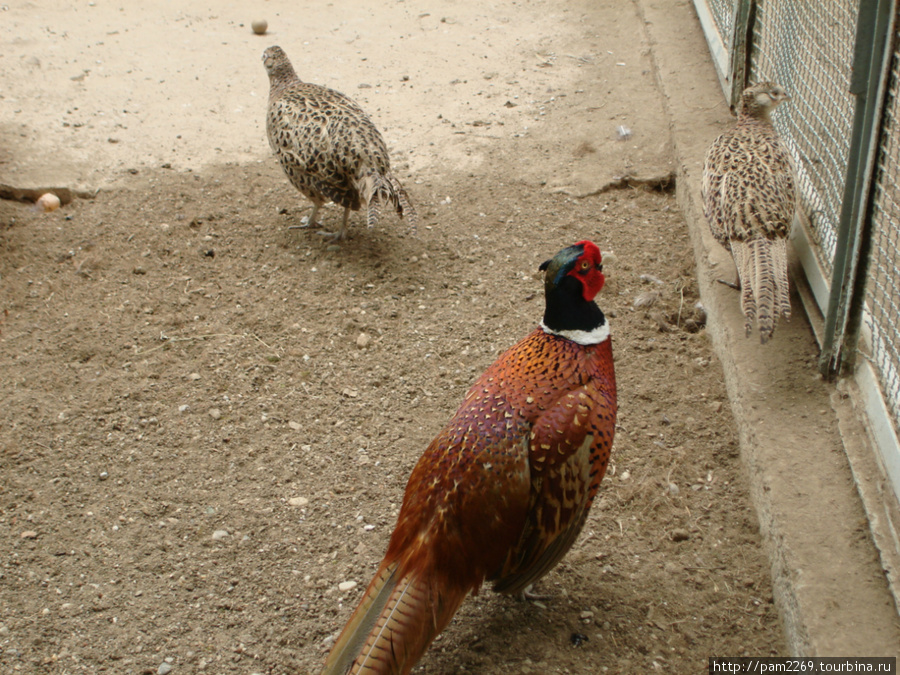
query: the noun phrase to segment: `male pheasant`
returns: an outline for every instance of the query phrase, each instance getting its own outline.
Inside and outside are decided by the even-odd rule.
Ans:
[[[445,628],[468,593],[477,591],[485,580],[493,581],[496,592],[520,593],[554,567],[572,545],[583,526],[609,461],[617,414],[616,388],[609,325],[593,299],[605,283],[599,249],[591,241],[580,241],[543,264],[546,303],[542,324],[497,359],[469,390],[455,415],[425,450],[409,478],[398,520],[382,563],[328,657],[322,675],[404,675],[411,670],[434,638]]]
[[[272,46],[263,52],[263,60],[270,82],[266,127],[269,143],[291,183],[314,204],[308,222],[314,226],[320,207],[330,201],[344,207],[343,220],[338,234],[322,233],[339,240],[346,236],[349,213],[367,205],[367,227],[373,227],[378,219],[382,203],[389,203],[401,217],[407,215],[411,232],[416,232],[417,213],[400,181],[391,172],[388,151],[383,137],[363,109],[347,96],[326,87],[300,81],[285,53],[279,46]]]
[[[736,126],[718,137],[710,147],[705,160],[702,183],[702,194],[705,214],[714,237],[731,252],[736,266],[741,292],[741,307],[745,317],[745,329],[748,337],[755,319],[758,323],[761,342],[766,343],[772,335],[779,315],[789,320],[791,312],[788,281],[787,244],[796,203],[795,180],[790,154],[780,140],[770,118],[771,111],[789,96],[779,85],[765,81],[743,91]]]

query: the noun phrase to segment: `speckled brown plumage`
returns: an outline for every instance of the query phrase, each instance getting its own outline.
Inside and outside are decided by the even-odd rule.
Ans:
[[[771,110],[789,97],[780,86],[770,82],[764,82],[748,88],[743,92],[736,126],[715,139],[707,154],[703,172],[702,193],[705,214],[712,233],[721,244],[731,251],[737,270],[741,291],[741,307],[746,319],[745,330],[750,334],[754,320],[758,323],[761,341],[765,344],[772,335],[779,315],[789,320],[791,313],[787,261],[787,244],[796,203],[795,180],[791,158],[773,126],[770,117]]]
[[[323,675],[355,673],[401,675],[409,672],[437,634],[446,626],[467,594],[489,579],[499,592],[518,593],[551,569],[571,547],[582,528],[609,461],[617,413],[615,373],[607,324],[592,299],[603,284],[599,251],[591,242],[581,242],[559,253],[547,267],[547,303],[571,308],[562,313],[546,311],[543,325],[499,357],[470,388],[456,414],[430,444],[414,468],[407,485],[401,510],[383,562],[328,658]]]
[[[297,76],[287,56],[279,46],[272,46],[263,53],[263,61],[270,80],[270,86],[266,125],[269,143],[291,183],[314,204],[308,222],[314,225],[320,207],[330,201],[344,207],[342,225],[335,238],[345,238],[349,213],[366,205],[368,226],[373,227],[378,220],[382,203],[389,203],[401,217],[406,215],[411,232],[416,233],[417,213],[400,181],[391,173],[388,151],[383,138],[369,117],[358,104],[339,92],[319,85],[303,82]]]

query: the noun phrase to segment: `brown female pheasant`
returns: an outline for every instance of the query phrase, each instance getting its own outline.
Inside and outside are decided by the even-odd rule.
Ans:
[[[607,466],[614,435],[617,409],[616,388],[609,327],[594,298],[604,284],[600,250],[592,242],[582,241],[563,250],[539,267],[545,274],[545,313],[540,327],[500,356],[468,391],[460,408],[422,455],[409,478],[398,520],[382,563],[326,661],[322,675],[401,675],[408,674],[432,641],[449,622],[469,591],[477,592],[485,580],[493,581],[495,591],[518,594],[553,568],[572,545],[581,530]]]
[[[377,221],[382,203],[390,203],[401,217],[407,215],[411,232],[416,233],[417,214],[399,180],[391,173],[388,151],[383,138],[369,117],[358,104],[339,92],[319,85],[303,82],[297,76],[287,56],[279,46],[272,46],[263,52],[263,62],[269,78],[270,86],[266,125],[269,143],[291,183],[314,204],[308,222],[314,226],[320,207],[330,201],[344,207],[342,224],[338,234],[323,233],[339,240],[346,236],[349,212],[359,210],[364,203],[367,208],[367,224],[371,229]]]
[[[737,270],[741,293],[741,308],[746,318],[745,331],[750,334],[754,320],[758,322],[761,342],[766,343],[773,333],[779,314],[789,320],[791,312],[788,281],[787,244],[796,203],[794,172],[789,153],[780,140],[770,118],[771,111],[789,96],[781,87],[771,82],[764,82],[748,88],[742,94],[737,124],[714,141],[706,156],[702,182],[704,209],[712,234],[732,254]]]

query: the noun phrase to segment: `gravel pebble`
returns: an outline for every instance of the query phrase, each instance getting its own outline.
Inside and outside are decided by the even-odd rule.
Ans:
[[[671,536],[672,541],[677,542],[685,541],[689,539],[690,535],[687,530],[678,528],[672,531]]]
[[[338,587],[340,591],[345,592],[353,589],[358,585],[356,581],[346,581],[339,583]]]
[[[222,540],[229,536],[229,531],[222,529],[213,532],[212,539],[218,541]]]

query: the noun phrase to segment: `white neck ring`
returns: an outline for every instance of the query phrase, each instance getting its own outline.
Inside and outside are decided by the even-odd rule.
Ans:
[[[589,331],[576,329],[570,330],[553,330],[547,327],[542,321],[540,325],[541,329],[546,333],[562,337],[581,345],[590,345],[602,343],[610,338],[610,331],[609,324],[605,322]]]

